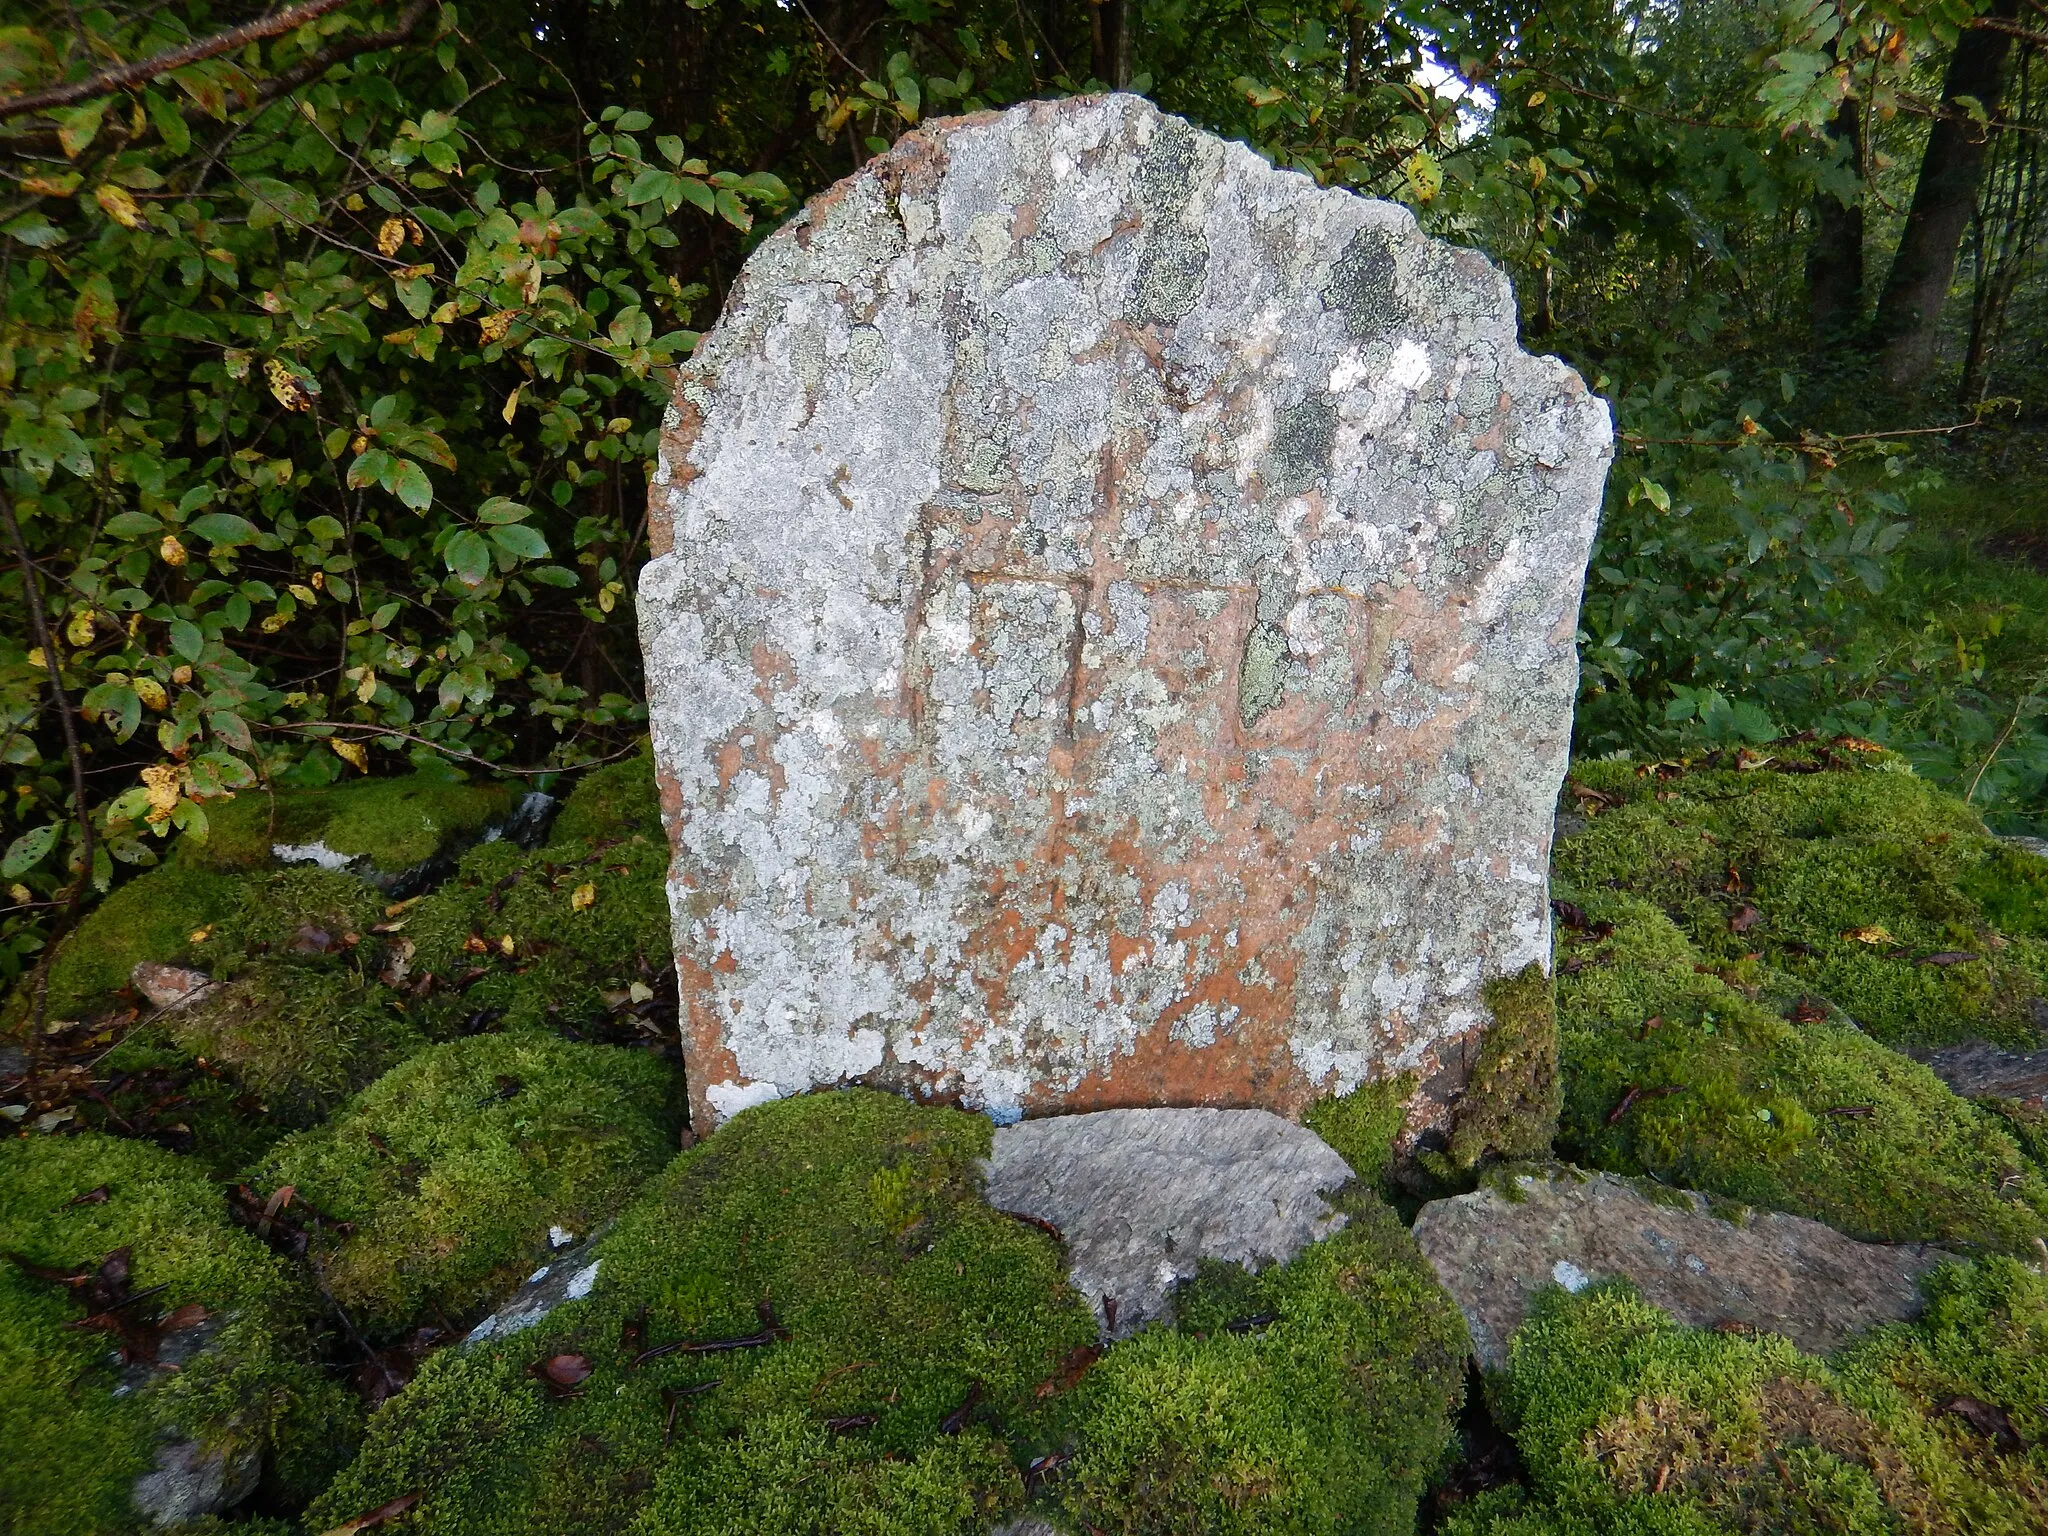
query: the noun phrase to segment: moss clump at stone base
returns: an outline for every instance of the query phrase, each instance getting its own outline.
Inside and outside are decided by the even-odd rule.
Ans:
[[[1453,1168],[1466,1172],[1488,1158],[1514,1160],[1548,1156],[1557,1128],[1561,1098],[1556,1017],[1551,978],[1534,962],[1515,975],[1488,981],[1481,994],[1491,1019],[1453,1122],[1448,1155]]]
[[[1413,1073],[1362,1084],[1350,1093],[1327,1098],[1307,1107],[1301,1122],[1340,1154],[1360,1180],[1383,1189],[1395,1165],[1395,1145],[1405,1122],[1407,1107],[1418,1085]]]
[[[1074,1349],[1094,1343],[1093,1314],[1068,1285],[1053,1241],[981,1202],[976,1167],[991,1134],[986,1119],[852,1089],[784,1101],[743,1112],[650,1184],[602,1244],[594,1289],[529,1331],[433,1355],[410,1388],[376,1413],[364,1453],[309,1512],[317,1530],[419,1486],[428,1490],[411,1517],[417,1536],[542,1536],[595,1529],[867,1531],[883,1536],[983,1531],[991,1515],[1022,1500],[1022,1481],[990,1426],[1019,1431],[1062,1403],[1035,1396]],[[592,1373],[572,1389],[551,1388],[527,1369],[561,1354],[580,1358]],[[633,1362],[651,1347],[765,1335],[759,1345],[710,1354],[670,1352]],[[979,1383],[980,1397],[951,1436],[941,1432]]]
[[[1465,1346],[1463,1324],[1390,1212],[1363,1192],[1344,1195],[1351,1224],[1283,1269],[1211,1272],[1184,1297],[1182,1330],[1155,1329],[1096,1358],[1094,1315],[1065,1279],[1063,1255],[1047,1235],[985,1205],[978,1170],[992,1131],[986,1119],[863,1089],[783,1100],[741,1113],[650,1185],[598,1247],[595,1284],[531,1330],[435,1354],[412,1385],[375,1414],[364,1453],[308,1514],[317,1530],[414,1488],[428,1489],[411,1517],[420,1536],[532,1536],[610,1528],[654,1536],[720,1532],[980,1536],[1031,1500],[1065,1527],[1124,1532],[1410,1530],[1419,1491],[1447,1442]]]
[[[1063,1503],[1078,1528],[1134,1533],[1403,1533],[1413,1530],[1419,1497],[1449,1448],[1468,1344],[1464,1323],[1392,1212],[1368,1193],[1340,1196],[1348,1224],[1286,1265],[1251,1276],[1232,1266],[1212,1266],[1177,1298],[1178,1329],[1152,1329],[1111,1350],[1091,1375]]]
[[[1889,756],[1865,767],[1853,749],[1783,742],[1744,757],[1746,768],[1599,761],[1575,763],[1568,792],[1598,813],[1555,851],[1554,874],[1571,893],[1628,890],[1670,916],[1710,966],[1759,966],[1840,1006],[1861,1028],[1890,1045],[1927,1047],[1977,1038],[2023,1049],[2036,1043],[2033,1003],[2048,993],[2048,881],[2017,852],[1988,835],[1969,806],[1918,779]]]
[[[1583,895],[1588,928],[1564,933],[1559,956],[1560,1035],[1566,1087],[1559,1148],[1575,1162],[1624,1174],[1639,1174],[1764,1208],[1814,1217],[1857,1237],[1890,1241],[1946,1241],[2019,1251],[2048,1231],[2048,1184],[1997,1117],[1962,1099],[1925,1068],[1825,1013],[1797,1023],[1766,1008],[1743,985],[1745,973],[1715,971],[1672,921],[1641,898],[1600,892]]]
[[[324,1284],[367,1331],[391,1334],[421,1320],[446,1325],[487,1311],[551,1253],[550,1229],[584,1236],[616,1211],[673,1153],[680,1124],[680,1086],[668,1066],[641,1052],[576,1044],[538,1033],[477,1037],[436,1046],[396,1067],[340,1109],[327,1124],[282,1141],[256,1173],[264,1190],[289,1184],[316,1212],[352,1228],[345,1236],[322,1230],[311,1255]]]
[[[210,808],[205,840],[186,837],[179,842],[179,857],[200,868],[226,873],[249,873],[275,866],[274,846],[319,844],[344,860],[361,860],[367,873],[387,878],[401,874],[482,835],[490,823],[504,819],[515,802],[517,792],[505,784],[467,781],[447,773],[419,773],[400,777],[367,779],[318,790],[248,791]]]
[[[1477,1500],[1446,1523],[1450,1536],[1509,1536],[1822,1532],[1869,1536],[1916,1530],[2019,1536],[2048,1526],[2048,1366],[2048,1281],[2012,1260],[1996,1259],[1938,1270],[1927,1283],[1929,1310],[1919,1322],[1880,1329],[1827,1363],[1801,1354],[1784,1339],[1683,1328],[1620,1282],[1571,1296],[1554,1287],[1538,1301],[1513,1343],[1511,1372],[1496,1385],[1500,1417],[1513,1433],[1534,1486]]]
[[[202,1170],[147,1144],[86,1134],[0,1142],[0,1279],[0,1358],[6,1372],[0,1417],[7,1470],[0,1477],[0,1528],[51,1536],[86,1536],[135,1530],[141,1523],[129,1500],[133,1479],[152,1465],[160,1438],[198,1440],[240,1454],[261,1454],[280,1496],[305,1498],[348,1453],[357,1422],[352,1401],[311,1364],[313,1299],[263,1245],[230,1224],[221,1192]],[[130,1255],[131,1321],[147,1324],[194,1305],[206,1316],[161,1337],[160,1354],[179,1357],[176,1371],[110,1362],[120,1335],[70,1326],[85,1315],[70,1289],[30,1271],[90,1272],[122,1248]]]

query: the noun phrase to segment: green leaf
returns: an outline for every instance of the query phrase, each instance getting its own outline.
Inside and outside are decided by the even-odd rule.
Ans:
[[[513,523],[489,528],[489,537],[500,548],[522,560],[542,559],[549,555],[548,545],[540,531],[528,525]]]
[[[410,459],[399,459],[392,489],[401,501],[416,511],[424,512],[431,506],[433,497],[432,485],[427,475],[418,463]]]
[[[652,125],[653,118],[645,112],[636,109],[627,111],[617,118],[615,126],[618,131],[630,133],[643,131]]]
[[[60,831],[60,824],[51,823],[30,830],[14,840],[0,863],[0,878],[15,879],[41,861],[55,844]]]
[[[344,538],[345,530],[338,520],[327,514],[319,514],[308,520],[306,530],[311,537],[323,543],[334,543]]]
[[[516,523],[532,515],[532,508],[503,497],[492,497],[479,508],[478,520],[487,525],[499,525]]]
[[[526,573],[532,579],[553,587],[567,589],[578,587],[581,583],[579,578],[573,570],[557,565],[548,565],[535,568]]]
[[[192,520],[188,526],[188,531],[210,541],[217,547],[231,547],[259,541],[262,537],[260,531],[246,519],[236,514],[216,512],[204,514]]]
[[[139,538],[157,533],[163,527],[160,519],[148,514],[136,511],[124,511],[109,518],[104,531],[118,538]]]
[[[383,450],[371,448],[358,455],[350,467],[346,479],[347,486],[351,489],[358,489],[370,485],[384,483],[386,476],[391,473],[393,463],[392,456]]]
[[[257,176],[248,179],[244,186],[250,201],[249,228],[266,228],[282,220],[301,226],[312,226],[320,221],[319,201],[311,194],[276,178]]]
[[[58,127],[58,144],[67,158],[76,158],[96,137],[112,97],[103,97],[70,110],[54,111],[49,114]]]
[[[471,530],[465,529],[455,535],[448,543],[444,555],[448,566],[463,583],[472,586],[480,585],[489,573],[492,565],[491,549],[482,536]]]
[[[196,663],[200,660],[204,647],[204,637],[197,625],[185,619],[172,619],[168,625],[170,638],[174,651],[189,662]]]

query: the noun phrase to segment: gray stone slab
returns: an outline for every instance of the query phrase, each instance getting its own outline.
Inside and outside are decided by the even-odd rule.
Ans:
[[[535,1326],[562,1304],[588,1295],[599,1275],[601,1262],[594,1251],[604,1232],[599,1232],[571,1245],[560,1247],[547,1263],[535,1271],[499,1309],[472,1328],[462,1342],[469,1343],[505,1338]]]
[[[1345,1223],[1324,1197],[1354,1176],[1343,1158],[1311,1132],[1268,1112],[1194,1109],[1109,1110],[1023,1122],[997,1130],[984,1172],[986,1197],[996,1208],[1048,1223],[1063,1235],[1072,1283],[1090,1300],[1105,1339],[1125,1337],[1149,1322],[1171,1318],[1171,1289],[1194,1275],[1204,1258],[1234,1262],[1252,1270],[1286,1260]]]
[[[1959,1095],[1974,1098],[1982,1097],[2012,1099],[2039,1104],[2048,1098],[2048,1050],[2013,1052],[1979,1042],[1931,1050],[1920,1059]],[[2048,1005],[2036,1003],[2039,1027],[2048,1028]]]
[[[1752,1212],[1740,1224],[1710,1214],[1705,1196],[1665,1190],[1654,1200],[1626,1179],[1565,1171],[1517,1177],[1515,1200],[1492,1188],[1425,1205],[1413,1228],[1415,1241],[1465,1315],[1481,1366],[1492,1372],[1507,1367],[1509,1344],[1536,1293],[1554,1283],[1575,1291],[1599,1280],[1622,1277],[1680,1321],[1701,1328],[1733,1323],[1784,1335],[1810,1354],[1831,1352],[1868,1327],[1909,1318],[1919,1310],[1918,1278],[1949,1255],[1927,1245],[1885,1245],[1853,1241],[1821,1223],[1780,1213]]]
[[[811,203],[751,255],[715,328],[681,369],[649,497],[652,552],[638,589],[653,741],[676,855],[670,885],[694,1123],[701,1132],[749,1103],[856,1079],[1012,1116],[1159,1103],[1298,1110],[1315,1097],[1403,1071],[1443,1086],[1414,1122],[1442,1123],[1489,1021],[1484,983],[1548,961],[1547,859],[1577,680],[1575,621],[1611,443],[1608,410],[1563,363],[1522,353],[1508,281],[1480,255],[1425,238],[1407,210],[1316,184],[1123,94],[929,122]]]

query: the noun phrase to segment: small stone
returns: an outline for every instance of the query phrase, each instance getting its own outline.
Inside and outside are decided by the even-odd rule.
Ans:
[[[1253,1270],[1289,1259],[1346,1222],[1322,1197],[1354,1177],[1345,1160],[1313,1133],[1266,1111],[1130,1108],[1028,1121],[997,1129],[984,1173],[986,1198],[997,1208],[1055,1228],[1063,1239],[1072,1282],[1094,1309],[1104,1339],[1127,1337],[1148,1322],[1169,1319],[1173,1286],[1194,1277],[1201,1259],[1229,1261]]]
[[[1922,1057],[1926,1065],[1958,1095],[1968,1098],[2000,1098],[2038,1104],[2048,1101],[2048,1050],[2013,1052],[1978,1042],[1935,1049]],[[2037,1011],[2048,1015],[2048,1005],[2036,1003]],[[2048,1016],[2039,1019],[2040,1026],[2048,1029]]]
[[[1703,1328],[1730,1323],[1784,1335],[1806,1353],[1827,1354],[1866,1328],[1910,1318],[1919,1310],[1918,1278],[1950,1255],[1926,1245],[1886,1245],[1854,1241],[1815,1221],[1777,1213],[1752,1212],[1740,1223],[1711,1215],[1704,1195],[1665,1189],[1654,1200],[1627,1179],[1560,1168],[1545,1175],[1517,1175],[1513,1198],[1492,1187],[1425,1205],[1412,1230],[1417,1244],[1465,1315],[1480,1366],[1491,1373],[1508,1367],[1510,1343],[1536,1293],[1553,1283],[1575,1293],[1596,1282],[1622,1277],[1682,1323]]]
[[[153,1007],[166,1011],[182,1008],[202,998],[218,984],[204,972],[147,961],[137,964],[131,972],[130,982]]]
[[[537,1325],[564,1302],[582,1299],[590,1293],[601,1268],[601,1260],[592,1255],[597,1239],[597,1234],[566,1250],[556,1243],[557,1251],[548,1264],[535,1271],[503,1306],[468,1332],[463,1342],[472,1343],[495,1338],[501,1339]],[[550,1242],[555,1243],[556,1235],[569,1236],[558,1226],[550,1228]]]
[[[2023,851],[2048,860],[2048,838],[2039,838],[2027,836],[2013,835],[2003,839],[2006,843]]]
[[[159,1445],[154,1468],[136,1479],[130,1494],[137,1511],[158,1528],[178,1526],[232,1509],[255,1492],[261,1473],[261,1448],[252,1444],[234,1448],[206,1445],[194,1440],[175,1440]]]

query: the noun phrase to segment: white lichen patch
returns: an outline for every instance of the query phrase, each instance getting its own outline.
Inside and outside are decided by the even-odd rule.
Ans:
[[[1404,210],[1315,185],[1122,95],[926,124],[760,246],[679,382],[651,498],[660,552],[642,574],[640,610],[656,750],[673,814],[672,902],[695,1114],[711,1123],[779,1095],[857,1078],[950,1097],[1003,1119],[1064,1105],[1206,1103],[1297,1109],[1311,1096],[1412,1067],[1443,1073],[1486,1022],[1480,985],[1548,957],[1545,867],[1577,676],[1571,632],[1610,443],[1606,410],[1563,365],[1520,352],[1507,283],[1478,256],[1425,239]]]

